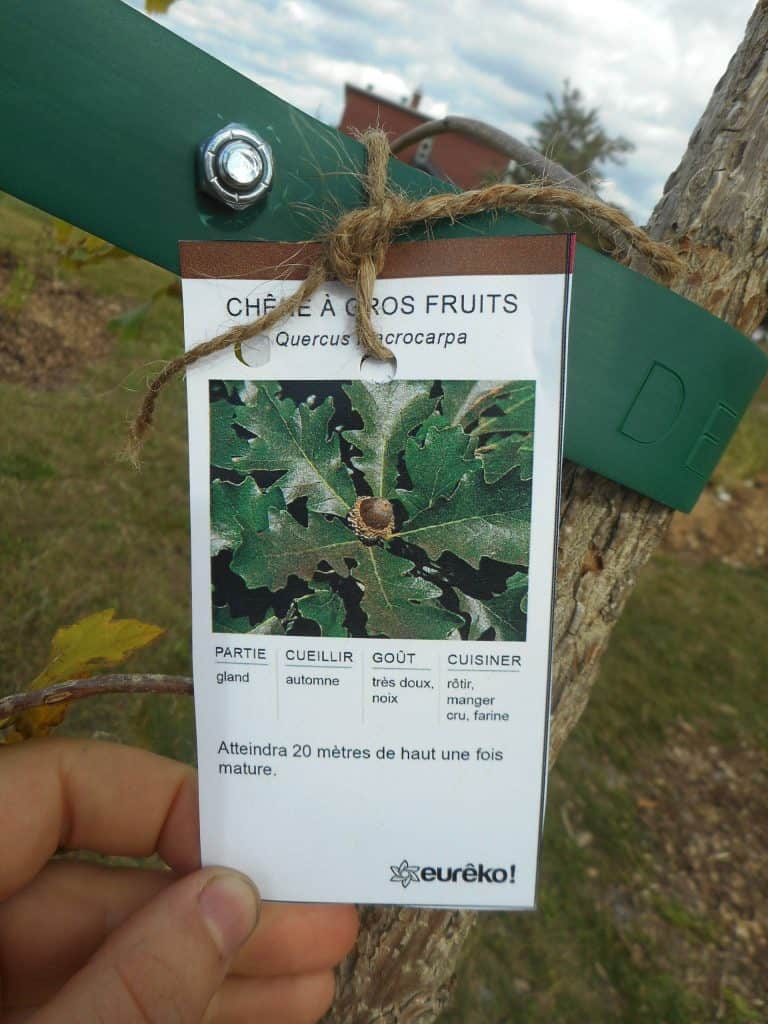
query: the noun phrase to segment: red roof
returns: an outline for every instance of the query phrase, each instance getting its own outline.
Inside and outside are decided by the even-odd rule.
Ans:
[[[509,158],[491,147],[454,132],[432,137],[429,153],[420,152],[421,159],[414,160],[419,146],[411,146],[397,155],[399,159],[421,167],[465,189],[478,187],[488,182],[489,177],[499,177],[509,165]],[[352,135],[372,127],[381,127],[392,140],[431,119],[414,107],[400,104],[348,83],[345,87],[345,105],[339,129]]]

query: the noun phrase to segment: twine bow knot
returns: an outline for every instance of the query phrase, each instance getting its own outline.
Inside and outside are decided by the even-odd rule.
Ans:
[[[543,182],[527,185],[500,183],[471,191],[434,194],[413,200],[388,189],[388,163],[391,155],[387,136],[380,130],[370,130],[361,138],[367,152],[366,170],[362,178],[368,201],[366,206],[343,213],[335,226],[322,240],[323,252],[298,288],[269,312],[255,321],[238,326],[192,348],[169,363],[149,384],[141,408],[130,430],[128,454],[136,466],[145,434],[150,430],[159,393],[171,379],[201,359],[266,332],[298,310],[324,283],[335,278],[356,292],[356,329],[359,346],[369,355],[382,359],[392,359],[392,353],[382,342],[372,321],[372,299],[377,276],[382,271],[390,245],[400,232],[415,224],[426,225],[442,220],[454,221],[473,214],[496,211],[575,211],[593,223],[617,256],[617,235],[626,244],[618,256],[625,263],[633,251],[645,258],[649,270],[664,284],[685,268],[684,260],[667,245],[653,240],[621,211],[594,197]]]
[[[363,138],[367,151],[367,166],[363,181],[368,200],[367,207],[346,212],[326,239],[329,276],[334,277],[354,290],[356,294],[356,328],[359,345],[372,356],[382,359],[392,359],[392,353],[381,341],[374,327],[371,316],[371,306],[376,279],[383,268],[389,248],[397,232],[406,223],[409,203],[402,197],[390,191],[387,186],[390,149],[386,135],[380,131],[370,131]]]

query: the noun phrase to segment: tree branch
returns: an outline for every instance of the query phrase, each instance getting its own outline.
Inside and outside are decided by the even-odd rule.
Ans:
[[[192,678],[182,676],[142,674],[112,674],[82,679],[71,680],[42,689],[12,694],[0,699],[0,725],[4,719],[11,719],[31,709],[76,701],[99,695],[123,693],[132,694],[176,694],[191,695],[193,691]]]
[[[561,165],[526,144],[495,127],[478,120],[450,115],[444,118],[427,122],[396,138],[391,144],[391,150],[394,156],[406,148],[427,138],[446,133],[462,134],[482,144],[492,147],[548,181],[565,186],[573,190],[593,197],[597,194],[576,176]]]

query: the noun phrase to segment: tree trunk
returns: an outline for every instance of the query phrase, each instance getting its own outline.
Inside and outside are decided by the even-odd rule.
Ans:
[[[748,334],[761,322],[768,305],[768,122],[768,0],[759,0],[741,45],[717,87],[677,169],[671,176],[649,223],[652,236],[669,240],[691,256],[693,272],[676,290]],[[582,468],[567,463],[564,471],[556,610],[551,763],[586,706],[601,657],[639,571],[661,539],[671,517],[670,509]],[[476,918],[470,913],[368,907],[362,914],[362,933],[358,947],[341,969],[337,999],[327,1024],[412,1024],[433,1021],[450,996],[450,984],[460,950]]]

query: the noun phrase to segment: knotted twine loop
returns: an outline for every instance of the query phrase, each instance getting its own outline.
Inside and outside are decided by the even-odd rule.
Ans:
[[[393,359],[391,351],[384,345],[373,323],[371,304],[376,280],[383,267],[390,246],[397,235],[415,224],[426,226],[445,219],[451,222],[479,213],[500,211],[577,212],[595,226],[603,239],[608,238],[611,254],[626,264],[634,251],[644,258],[650,272],[666,285],[687,266],[684,261],[669,245],[653,240],[623,212],[591,196],[544,182],[524,185],[501,183],[465,192],[436,194],[412,200],[387,188],[388,164],[391,155],[387,136],[380,130],[369,130],[361,138],[367,152],[366,170],[362,178],[369,204],[342,214],[335,228],[319,239],[323,251],[297,289],[267,314],[250,323],[236,326],[189,350],[172,361],[149,383],[140,410],[130,429],[128,456],[137,467],[141,446],[152,424],[159,393],[174,377],[207,356],[228,349],[264,333],[295,313],[325,283],[335,278],[355,291],[356,301],[356,327],[358,343],[366,354],[381,359]],[[619,250],[616,236],[624,240],[624,251]]]

